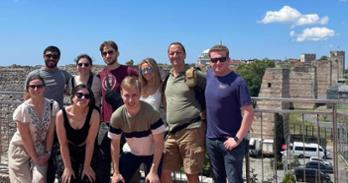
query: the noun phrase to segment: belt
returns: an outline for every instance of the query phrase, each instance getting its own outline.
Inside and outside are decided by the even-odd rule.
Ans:
[[[179,131],[186,128],[188,126],[193,123],[201,120],[201,117],[199,116],[191,120],[187,123],[182,124],[175,127],[168,133],[170,134],[174,134]]]

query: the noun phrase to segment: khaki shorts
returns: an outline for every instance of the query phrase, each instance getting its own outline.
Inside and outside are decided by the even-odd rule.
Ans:
[[[197,174],[201,172],[203,167],[205,155],[204,141],[205,139],[205,123],[202,122],[202,124],[199,128],[189,129],[184,129],[179,131],[174,134],[169,134],[165,142],[163,162],[163,169],[173,171],[179,171],[182,166],[184,167],[184,172],[187,174]]]

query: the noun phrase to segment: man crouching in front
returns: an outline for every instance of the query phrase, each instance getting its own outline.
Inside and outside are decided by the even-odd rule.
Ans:
[[[140,101],[141,86],[139,81],[136,77],[128,76],[121,82],[121,94],[124,104],[124,105],[120,107],[112,114],[109,132],[108,133],[108,137],[112,139],[111,146],[113,165],[113,170],[112,183],[124,182],[129,182],[132,177],[142,163],[145,165],[146,182],[155,183],[160,183],[159,179],[161,168],[161,161],[164,144],[163,141],[163,134],[165,127],[159,113],[148,103]],[[120,139],[122,134],[123,134],[130,148],[130,152],[122,153],[120,157]]]

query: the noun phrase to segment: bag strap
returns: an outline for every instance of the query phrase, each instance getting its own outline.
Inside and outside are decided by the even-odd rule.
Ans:
[[[92,86],[94,75],[95,74],[91,73],[90,74],[89,78],[87,82],[87,86],[90,88],[92,88]]]
[[[75,81],[74,77],[71,77],[71,83],[72,91],[74,89],[75,85]]]

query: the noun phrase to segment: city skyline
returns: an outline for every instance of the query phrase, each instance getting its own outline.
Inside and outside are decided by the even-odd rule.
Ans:
[[[99,45],[106,40],[114,40],[119,46],[120,55],[119,62],[123,64],[131,58],[136,64],[146,57],[154,57],[158,63],[169,64],[166,53],[168,44],[174,41],[179,41],[183,43],[187,52],[186,63],[194,63],[205,49],[221,42],[229,47],[232,59],[241,60],[270,58],[283,60],[289,58],[299,58],[302,53],[315,53],[318,59],[322,56],[328,56],[331,50],[341,50],[346,51],[348,47],[348,37],[346,29],[348,25],[348,0],[310,0],[306,1],[296,0],[289,1],[281,0],[258,0],[234,1],[222,0],[217,2],[212,0],[198,1],[165,1],[155,0],[150,2],[133,0],[127,1],[86,1],[76,0],[71,2],[66,0],[56,1],[5,0],[0,2],[1,45],[0,66],[8,66],[13,64],[22,65],[43,65],[42,52],[47,45],[56,45],[61,49],[62,55],[59,65],[73,64],[76,56],[83,53],[89,54],[94,60],[94,64],[103,64],[99,51]]]

